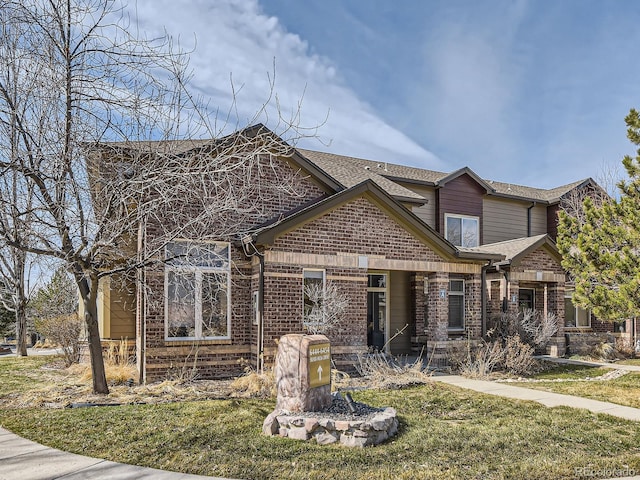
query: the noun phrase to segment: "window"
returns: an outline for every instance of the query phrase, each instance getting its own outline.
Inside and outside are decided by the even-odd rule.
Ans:
[[[445,214],[445,238],[455,245],[463,247],[477,247],[479,244],[479,217],[470,217],[458,215]]]
[[[451,330],[464,330],[464,280],[450,280],[449,285],[449,321],[448,328]]]
[[[531,310],[531,311],[535,310],[535,290],[527,288],[520,288],[518,292],[519,302],[519,309],[521,312],[527,310]]]
[[[570,328],[590,328],[591,324],[590,316],[591,316],[589,311],[573,304],[572,297],[570,296],[565,296],[565,327]]]
[[[315,306],[317,309],[321,307],[320,302],[325,285],[325,271],[323,270],[303,269],[303,319],[308,320]]]
[[[168,243],[166,250],[165,289],[165,339],[171,340],[230,339],[230,248],[228,243],[198,243],[183,241]]]

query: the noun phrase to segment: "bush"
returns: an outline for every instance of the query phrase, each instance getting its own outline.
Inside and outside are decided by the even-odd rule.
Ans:
[[[534,351],[534,347],[521,341],[520,336],[514,335],[507,339],[504,349],[504,370],[512,375],[525,376],[530,375],[535,372],[537,364],[533,357]]]
[[[83,323],[76,314],[68,314],[51,317],[37,319],[35,322],[36,329],[50,341],[54,342],[62,348],[64,355],[66,367],[79,362],[81,353],[80,344],[80,335]]]
[[[237,396],[252,398],[256,397],[265,398],[271,398],[276,396],[275,376],[273,370],[266,370],[262,373],[258,373],[250,367],[245,368],[245,374],[233,380],[230,386],[231,391]]]
[[[421,355],[416,359],[412,361],[393,356],[380,352],[374,352],[365,354],[358,354],[355,368],[360,375],[368,380],[369,385],[380,388],[399,388],[412,385],[429,383],[431,374],[425,364]]]
[[[504,352],[501,344],[498,340],[493,342],[483,342],[479,345],[473,346],[469,341],[466,355],[457,360],[456,368],[462,375],[473,378],[483,378],[488,376],[503,364]]]

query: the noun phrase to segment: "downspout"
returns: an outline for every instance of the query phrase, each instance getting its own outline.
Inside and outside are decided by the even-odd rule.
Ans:
[[[264,369],[264,324],[263,320],[264,304],[264,255],[260,253],[256,250],[259,260],[259,278],[258,301],[258,346],[257,344],[258,353],[257,364],[259,373],[263,373]]]
[[[482,266],[481,273],[481,283],[482,287],[481,292],[481,334],[484,339],[486,332],[486,305],[487,299],[486,288],[487,290],[486,281],[486,271],[490,266],[492,262],[490,260],[487,264]]]
[[[508,311],[509,297],[509,276],[507,271],[505,270],[501,270],[503,271],[503,275],[505,279],[505,286],[502,304],[502,308],[501,309],[503,313],[507,313]]]
[[[527,237],[531,237],[532,229],[532,208],[536,206],[536,202],[534,202],[528,207],[527,208]]]
[[[487,264],[482,266],[481,271],[481,286],[482,284],[481,293],[481,323],[482,337],[484,338],[486,334],[487,330],[487,293],[486,276],[487,270],[493,265],[493,260],[490,260]]]
[[[138,282],[136,294],[137,298],[137,309],[136,316],[139,316],[139,326],[140,330],[136,354],[139,373],[139,383],[143,385],[146,381],[146,350],[145,346],[146,338],[146,308],[145,304],[146,292],[146,268],[139,268],[137,274],[137,280]],[[146,241],[145,235],[146,231],[146,225],[144,221],[140,221],[138,235],[138,261],[141,262],[143,258]]]
[[[258,319],[257,332],[257,340],[256,344],[257,349],[256,368],[259,373],[263,373],[264,369],[264,324],[263,320],[264,304],[264,255],[256,247],[253,242],[253,237],[249,234],[241,238],[242,247],[244,252],[247,257],[252,257],[257,256],[259,261],[259,283],[258,287],[257,312]],[[248,247],[251,247],[251,251],[248,251]]]

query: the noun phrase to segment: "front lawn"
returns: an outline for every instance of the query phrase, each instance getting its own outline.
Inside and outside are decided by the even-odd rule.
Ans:
[[[401,425],[399,435],[387,443],[371,448],[353,449],[337,445],[323,446],[261,435],[261,423],[274,406],[273,400],[234,399],[67,409],[3,407],[0,411],[0,425],[29,439],[60,449],[114,461],[189,473],[247,479],[390,479],[527,478],[546,479],[579,478],[575,469],[601,470],[630,468],[640,473],[640,430],[637,423],[564,407],[550,409],[534,403],[503,399],[436,383],[402,390],[374,390],[353,392],[354,399],[378,406],[393,406],[399,413]],[[40,359],[15,359],[10,369],[0,358],[0,397],[8,394],[5,381],[10,376],[28,377],[30,383],[18,382],[23,388],[43,388],[37,383],[38,372],[44,372]],[[17,371],[21,364],[30,364],[29,368]]]

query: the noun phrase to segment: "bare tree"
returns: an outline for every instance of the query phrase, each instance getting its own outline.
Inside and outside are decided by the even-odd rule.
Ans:
[[[2,143],[10,140],[0,137],[0,171],[14,174],[33,191],[28,241],[11,237],[10,232],[2,228],[0,235],[9,247],[34,254],[49,256],[63,261],[75,279],[83,306],[95,393],[108,393],[97,320],[97,291],[100,278],[116,274],[130,280],[140,268],[168,262],[200,261],[188,252],[174,254],[166,247],[181,239],[198,239],[200,244],[234,238],[254,225],[269,219],[293,197],[304,197],[300,175],[283,167],[274,157],[291,155],[291,147],[280,138],[300,136],[297,111],[288,121],[279,116],[274,127],[280,137],[261,127],[244,129],[238,134],[220,137],[226,126],[213,124],[188,91],[187,56],[175,49],[170,37],[149,40],[135,35],[135,26],[113,0],[9,0],[0,5],[0,22],[10,25],[13,44],[6,34],[0,40],[0,68],[4,71],[10,58],[18,59],[12,76],[0,79],[0,124],[4,130],[15,131],[15,151]],[[14,201],[3,193],[2,203],[12,205]],[[205,135],[209,140],[190,140]]]
[[[0,243],[0,301],[5,309],[15,313],[16,349],[18,355],[27,356],[27,316],[26,312],[29,294],[29,268],[33,259],[26,250],[18,248],[16,244],[25,245],[29,243],[29,224],[32,217],[31,209],[33,189],[17,171],[2,169],[0,179]],[[2,84],[11,89],[12,96],[18,96],[19,86],[17,80],[21,64],[20,48],[20,36],[16,30],[13,16],[3,14],[1,27],[3,47],[0,51],[3,59],[0,73]],[[11,159],[15,159],[19,151],[18,122],[20,117],[25,115],[25,105],[15,105],[13,109],[7,109],[0,124],[0,135],[6,140],[0,143],[1,157]]]
[[[324,285],[320,282],[307,284],[304,288],[304,296],[309,301],[310,308],[304,310],[303,327],[312,334],[326,334],[343,320],[343,316],[349,303],[348,297],[338,289],[338,286],[332,282],[328,282]]]

